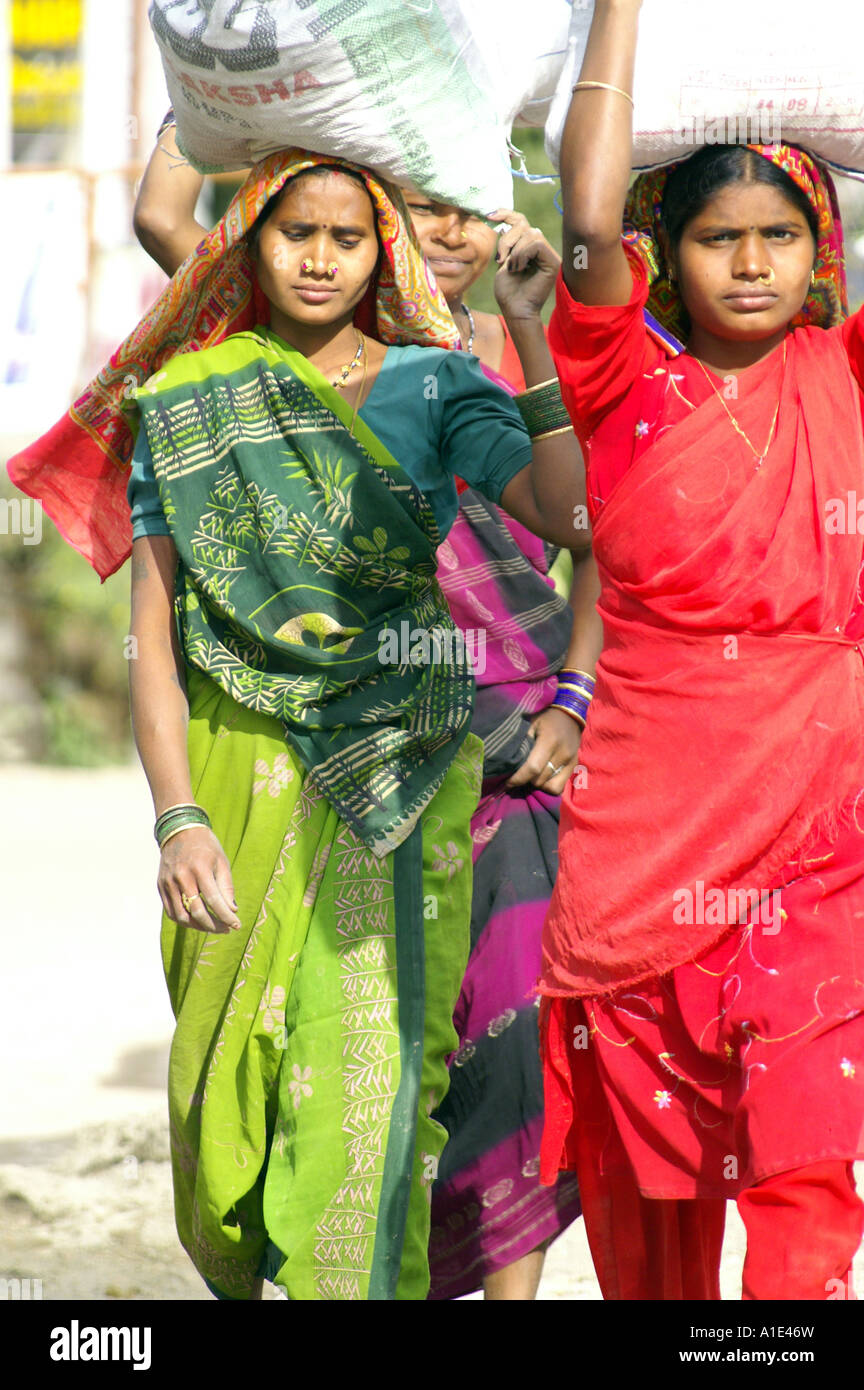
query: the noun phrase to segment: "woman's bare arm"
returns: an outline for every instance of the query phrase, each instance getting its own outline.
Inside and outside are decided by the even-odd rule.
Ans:
[[[587,524],[585,471],[580,447],[573,431],[532,439],[532,463],[513,477],[501,493],[501,506],[530,530],[562,548],[577,550],[590,548],[590,531]],[[556,281],[561,263],[560,258],[538,229],[522,224],[524,219],[503,233],[498,254],[501,264],[495,278],[495,293],[522,366],[526,387],[557,379],[557,372],[547,342],[541,315],[542,306]]]
[[[563,211],[563,278],[574,300],[589,305],[616,305],[628,303],[632,290],[632,277],[621,243],[621,224],[632,165],[632,105],[618,92],[603,87],[574,91],[562,136],[560,164]],[[632,95],[640,0],[597,0],[579,81],[604,83]]]
[[[515,787],[531,783],[552,794],[561,794],[578,762],[582,730],[577,720],[560,708],[550,705],[536,716],[531,726],[534,744],[526,760],[508,781],[508,786]],[[600,587],[596,563],[590,551],[573,552],[573,576],[569,599],[573,615],[573,627],[564,668],[593,674],[603,644],[603,628],[596,606]]]
[[[604,637],[602,621],[596,607],[600,592],[600,582],[596,563],[592,551],[572,552],[573,566],[573,576],[569,598],[570,607],[573,613],[573,625],[570,644],[564,664],[565,669],[576,670],[592,675],[602,650]]]
[[[196,221],[194,214],[203,183],[203,176],[193,169],[177,149],[174,125],[169,125],[160,135],[151,155],[140,184],[133,214],[133,229],[142,246],[170,278],[206,234],[206,228]]]
[[[172,539],[153,535],[133,542],[130,686],[132,721],[136,744],[150,787],[157,817],[170,806],[194,802],[187,751],[188,708],[184,680],[184,666],[174,618],[173,598],[177,559]],[[160,856],[158,887],[167,914],[176,922],[203,930],[224,932],[238,925],[230,868],[215,835],[206,827],[194,825],[169,839]],[[183,905],[182,894],[192,901],[188,912]]]
[[[532,440],[532,463],[514,476],[503,490],[499,505],[528,529],[552,543],[573,551],[589,550],[592,536],[584,521],[587,516],[585,468],[578,440],[572,431]],[[548,348],[540,319],[536,324],[516,324],[508,320],[508,327],[520,358],[527,387],[556,378],[556,369]]]

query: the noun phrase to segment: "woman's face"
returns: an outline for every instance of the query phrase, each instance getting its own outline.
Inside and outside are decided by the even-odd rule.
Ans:
[[[261,229],[258,245],[257,273],[260,287],[272,305],[287,318],[308,326],[326,326],[349,320],[363,296],[377,264],[379,252],[374,210],[370,197],[356,180],[336,170],[319,175],[298,177],[288,182],[272,214]]]
[[[421,248],[448,302],[459,303],[490,262],[495,249],[497,239],[495,230],[481,219],[455,206],[438,203],[421,194],[408,191],[404,195]]]
[[[808,292],[815,254],[814,240],[805,216],[779,191],[767,184],[738,182],[720,190],[685,227],[674,260],[683,300],[693,324],[719,338],[750,342],[771,336],[782,330],[803,306]]]

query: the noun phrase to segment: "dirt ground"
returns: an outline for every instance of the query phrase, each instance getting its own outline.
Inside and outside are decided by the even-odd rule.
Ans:
[[[44,1300],[205,1300],[212,1299],[178,1243],[174,1229],[163,1090],[171,1022],[158,951],[158,906],[151,808],[143,776],[136,767],[91,772],[10,766],[0,769],[0,852],[5,913],[4,948],[6,975],[0,1041],[6,1061],[0,1127],[0,1278],[39,1279]],[[600,1299],[581,1221],[577,1221],[550,1250],[539,1294],[542,1301]],[[724,1299],[739,1299],[744,1229],[730,1204],[721,1280]],[[864,1253],[856,1261],[856,1284],[864,1292]]]

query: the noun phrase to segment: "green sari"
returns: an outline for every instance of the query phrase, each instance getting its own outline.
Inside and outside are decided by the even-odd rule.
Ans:
[[[451,1015],[467,961],[472,877],[470,819],[479,795],[482,743],[469,733],[472,679],[465,666],[388,667],[381,661],[379,632],[405,619],[430,632],[453,626],[434,577],[437,528],[424,496],[360,420],[351,436],[344,402],[307,362],[270,335],[239,334],[210,349],[175,359],[140,391],[139,402],[169,527],[178,550],[177,616],[189,670],[189,753],[194,791],[230,861],[242,930],[218,936],[163,921],[163,960],[177,1026],[171,1053],[169,1097],[177,1223],[181,1240],[212,1291],[222,1298],[248,1299],[257,1275],[271,1277],[293,1299],[423,1299],[428,1288],[429,1191],[446,1134],[430,1117],[447,1091],[446,1057],[457,1045]]]

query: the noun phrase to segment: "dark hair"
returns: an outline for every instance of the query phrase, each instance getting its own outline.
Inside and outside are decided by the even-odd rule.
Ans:
[[[767,184],[781,194],[805,217],[815,243],[818,243],[818,216],[804,190],[780,167],[754,150],[742,145],[710,145],[701,148],[692,156],[672,170],[666,182],[661,209],[661,221],[673,249],[677,247],[687,224],[701,212],[711,197],[721,189],[737,182]]]
[[[316,164],[302,171],[288,180],[270,198],[261,210],[254,222],[244,235],[253,259],[257,259],[261,229],[270,218],[285,190],[301,178],[325,175],[332,172],[340,173],[354,180],[372,200],[367,187],[361,175],[357,172],[336,164]],[[374,221],[376,236],[381,246],[376,215]]]

